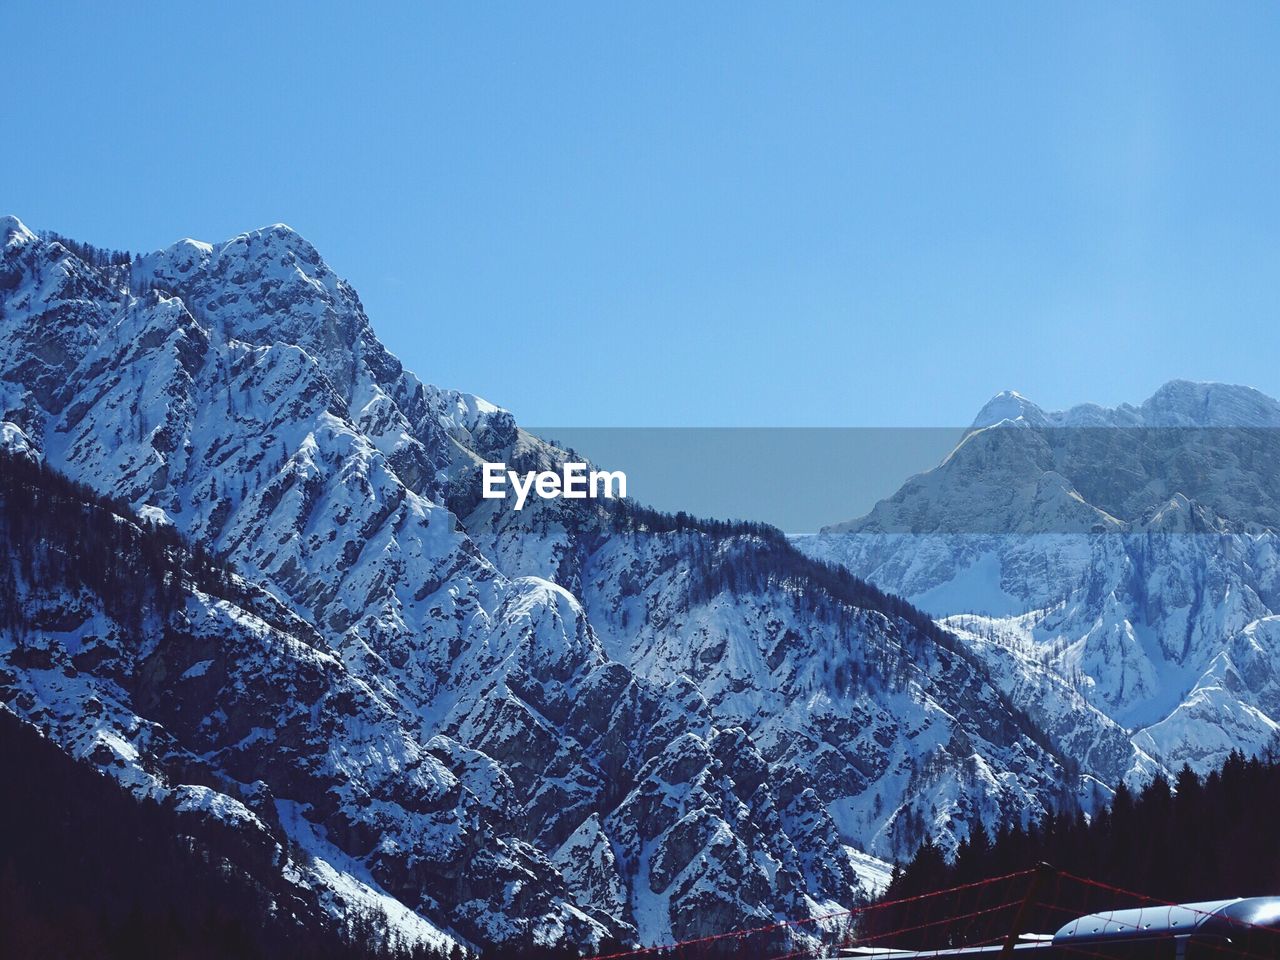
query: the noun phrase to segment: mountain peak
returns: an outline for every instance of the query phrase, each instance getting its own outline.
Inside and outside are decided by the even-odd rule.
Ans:
[[[305,263],[314,267],[323,263],[318,251],[305,237],[288,225],[280,222],[246,232],[218,246],[218,253],[231,252],[242,246],[246,253],[274,255],[285,253],[292,254]]]
[[[21,245],[38,238],[18,217],[12,215],[0,216],[0,242],[5,247]]]
[[[1023,421],[1032,425],[1041,425],[1045,419],[1044,413],[1040,407],[1026,397],[1014,390],[1004,390],[997,394],[983,406],[973,421],[972,428],[978,429],[995,425],[1000,423]]]
[[[197,267],[209,267],[214,260],[232,263],[259,264],[275,273],[279,267],[291,272],[292,265],[302,264],[305,274],[314,277],[328,269],[316,248],[293,228],[283,223],[275,224],[244,232],[220,243],[211,243],[190,238],[184,238],[144,258],[150,269],[161,276],[175,275],[183,279]]]

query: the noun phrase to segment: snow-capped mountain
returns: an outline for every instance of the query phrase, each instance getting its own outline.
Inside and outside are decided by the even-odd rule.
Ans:
[[[799,543],[807,553],[832,560],[925,608],[962,637],[1014,701],[1022,706],[1061,744],[1076,743],[1085,770],[1106,782],[1189,765],[1202,772],[1221,763],[1230,750],[1265,751],[1280,728],[1280,650],[1274,642],[1280,608],[1280,403],[1244,386],[1174,381],[1139,406],[1083,406],[1049,413],[1013,391],[999,394],[984,407],[957,446],[937,468],[912,478],[863,518],[834,526]],[[1115,744],[1117,727],[1133,745],[1128,755]],[[1106,750],[1087,748],[1106,732]]]
[[[952,844],[974,819],[1033,817],[1079,787],[1069,745],[1047,736],[987,678],[985,661],[907,605],[799,554],[772,530],[676,519],[588,501],[540,501],[520,512],[479,497],[479,462],[559,463],[567,454],[520,431],[510,414],[475,397],[423,384],[378,342],[356,295],[292,229],[278,225],[214,245],[187,240],[143,257],[114,256],[0,219],[0,440],[13,457],[33,459],[119,503],[121,522],[171,528],[232,566],[244,590],[231,600],[194,585],[174,605],[121,620],[101,596],[35,578],[12,542],[9,559],[25,622],[0,632],[0,702],[75,755],[99,764],[134,789],[232,821],[259,822],[283,846],[306,854],[288,861],[335,911],[352,898],[381,905],[409,938],[596,943],[606,936],[651,943],[826,912],[885,879],[881,858],[908,851],[927,831]],[[442,357],[467,345],[458,331],[436,335]]]

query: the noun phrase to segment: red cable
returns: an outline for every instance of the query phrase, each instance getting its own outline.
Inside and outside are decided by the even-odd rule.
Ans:
[[[736,937],[743,937],[845,917],[854,916],[872,910],[898,906],[1005,881],[1028,875],[1035,871],[1026,869],[1001,876],[973,882],[946,889],[839,911],[812,917],[787,920],[738,931],[733,931],[659,945],[654,945],[592,957],[588,960],[618,960],[622,958],[640,956],[657,952],[699,945]]]
[[[829,920],[856,916],[876,910],[897,907],[1004,882],[1029,875],[1035,869],[1027,869],[968,883],[949,888],[805,918],[786,920],[750,928],[596,956],[590,960],[618,960],[666,951],[672,951],[733,938],[743,940],[754,935],[819,923]],[[1106,910],[1081,911],[1059,904],[1063,879],[1149,904],[1153,907],[1179,907],[1204,916],[1216,915],[1209,911],[1152,897],[1099,881],[1077,876],[1066,871],[1055,870],[1055,886],[1052,901],[1040,901],[1035,905],[1040,908],[1062,911],[1079,917],[1116,912]],[[875,934],[863,939],[863,943],[903,935],[943,924],[972,919],[1014,907],[1022,900],[1015,900],[999,905]],[[816,944],[771,957],[767,960],[789,960],[826,949],[822,944]],[[1272,928],[1228,917],[1220,917],[1231,925],[1277,934]],[[1055,945],[1060,949],[1087,956],[1102,958],[1106,956],[1069,943]],[[1264,956],[1240,950],[1228,944],[1215,944],[1216,950],[1244,957]],[[1139,930],[1141,926],[1110,918],[1109,922]],[[1005,937],[996,937],[968,945],[979,946],[997,942]],[[944,947],[931,951],[918,951],[921,955],[936,954],[956,947]]]
[[[942,924],[965,920],[1005,910],[1018,905],[1022,902],[1021,898],[991,907],[929,921],[911,926],[881,933],[877,933],[865,938],[861,938],[863,943],[870,941],[917,931]]]

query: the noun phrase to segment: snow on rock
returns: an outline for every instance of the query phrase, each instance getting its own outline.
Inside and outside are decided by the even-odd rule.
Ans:
[[[378,342],[356,294],[295,231],[279,224],[213,245],[187,240],[124,264],[93,264],[7,219],[0,274],[0,419],[5,449],[20,450],[230,560],[255,599],[248,605],[193,590],[181,606],[181,630],[116,623],[92,596],[30,597],[30,613],[61,625],[33,644],[0,637],[0,695],[7,706],[134,790],[267,831],[306,849],[317,866],[289,868],[335,911],[375,902],[406,938],[593,944],[608,936],[651,942],[830,912],[879,885],[884,858],[905,855],[927,831],[953,846],[977,818],[1038,817],[1060,792],[1080,789],[1066,762],[1012,700],[1025,689],[987,677],[982,657],[951,638],[832,587],[780,540],[691,529],[659,534],[621,528],[594,502],[542,502],[518,515],[478,496],[478,464],[486,459],[552,463],[565,454],[521,432],[510,413],[470,395],[423,384]],[[1019,501],[1028,512],[1048,505],[1084,528],[1107,519],[1054,479]],[[1053,686],[1054,718],[1070,711],[1072,692]],[[219,786],[203,794],[190,786],[193,766]],[[797,570],[792,579],[761,576],[777,564]],[[1253,601],[1240,600],[1231,616],[1250,615]]]

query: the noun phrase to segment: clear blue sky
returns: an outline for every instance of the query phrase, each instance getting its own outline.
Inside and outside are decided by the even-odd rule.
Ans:
[[[966,422],[992,392],[1014,387],[1048,406],[1141,399],[1166,378],[1226,379],[1280,394],[1280,6],[1273,3],[682,4],[52,4],[9,1],[0,6],[6,61],[0,148],[0,206],[27,220],[107,246],[149,250],[186,235],[215,241],[276,220],[293,224],[357,287],[383,340],[426,380],[482,393],[533,425],[940,425]]]

